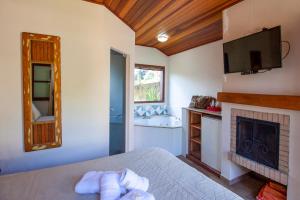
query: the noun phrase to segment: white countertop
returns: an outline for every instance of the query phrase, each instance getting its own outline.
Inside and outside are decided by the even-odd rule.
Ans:
[[[215,112],[204,109],[191,108],[187,107],[184,107],[182,108],[188,110],[202,113],[216,116],[221,117],[222,117],[221,112]]]

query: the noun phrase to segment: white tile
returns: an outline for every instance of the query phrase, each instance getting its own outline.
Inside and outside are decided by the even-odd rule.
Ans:
[[[283,125],[284,123],[284,115],[280,114],[279,115],[279,121],[280,125]]]
[[[261,163],[259,168],[261,169],[259,169],[260,173],[260,174],[264,175],[264,165],[261,165]]]
[[[288,157],[280,157],[280,161],[288,162]]]
[[[240,165],[244,166],[244,158],[242,157],[240,157]]]
[[[279,151],[279,156],[282,157],[287,157],[288,159],[289,153],[284,151]]]
[[[259,116],[258,112],[254,112],[253,114],[253,118],[256,119],[258,119],[258,114]]]
[[[289,167],[288,166],[288,162],[287,161],[279,160],[279,166]]]
[[[231,158],[233,162],[236,162],[236,158],[235,153],[234,155],[233,153]]]
[[[260,171],[259,164],[257,163],[255,163],[255,172],[260,173]]]
[[[236,125],[232,125],[232,129],[236,130]]]
[[[284,143],[286,144],[280,144],[280,148],[279,146],[280,151],[284,151],[288,152],[289,150],[288,144]]]
[[[252,161],[251,164],[251,170],[254,171],[256,170],[256,163]]]
[[[280,135],[280,143],[284,144],[288,144],[289,142],[289,137],[284,135]]]
[[[273,119],[273,114],[269,113],[268,114],[268,121],[272,121]]]
[[[286,185],[288,184],[288,176],[285,174],[281,173],[280,182],[281,184]]]
[[[280,172],[276,170],[275,173],[275,181],[280,182]]]
[[[243,166],[246,167],[247,167],[247,159],[243,158]]]
[[[233,152],[237,151],[236,150],[236,148],[232,147],[231,147],[230,151]]]
[[[246,113],[248,112],[244,110],[240,110],[239,115],[239,116],[243,117],[247,117]]]
[[[268,113],[264,113],[262,114],[263,116],[262,115],[263,120],[267,121],[268,119]]]
[[[258,118],[256,119],[263,120],[263,113],[261,112],[258,113]]]
[[[290,128],[290,117],[286,115],[284,116],[284,120],[283,129],[285,130],[289,130]]]
[[[270,177],[269,178],[273,180],[275,180],[275,170],[271,169],[270,170]]]
[[[289,137],[289,131],[283,129],[281,130],[280,131],[280,135],[284,136]]]
[[[250,169],[251,165],[251,161],[249,160],[247,160],[247,168]]]
[[[273,118],[272,121],[276,123],[280,122],[279,121],[279,115],[277,114],[273,114]]]
[[[283,166],[279,166],[279,170],[284,173],[287,173],[288,175],[288,168]]]
[[[264,173],[267,178],[270,178],[270,171],[269,167],[265,167]]]
[[[252,111],[248,111],[247,116],[249,118],[254,118],[254,112]]]

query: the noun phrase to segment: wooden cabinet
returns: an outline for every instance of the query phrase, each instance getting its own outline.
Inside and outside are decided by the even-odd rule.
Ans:
[[[221,114],[199,109],[192,109],[188,108],[188,121],[187,119],[188,126],[188,134],[187,141],[188,149],[187,158],[216,175],[220,177],[221,163]]]

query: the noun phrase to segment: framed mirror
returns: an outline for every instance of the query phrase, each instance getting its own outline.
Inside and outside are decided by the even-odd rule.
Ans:
[[[61,83],[60,60],[60,39],[58,36],[54,36],[23,32],[22,37],[23,74],[23,95],[24,117],[24,144],[26,152],[39,150],[58,147],[62,144],[61,108]]]

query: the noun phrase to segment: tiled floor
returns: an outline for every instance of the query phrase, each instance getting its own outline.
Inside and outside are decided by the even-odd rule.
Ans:
[[[201,172],[210,178],[227,188],[240,196],[246,200],[254,200],[260,189],[266,182],[267,181],[257,177],[256,177],[252,175],[247,176],[240,181],[232,185],[229,185],[225,180],[221,179],[210,173],[205,169],[196,165],[191,161],[182,156],[179,156],[179,160],[180,159]]]

